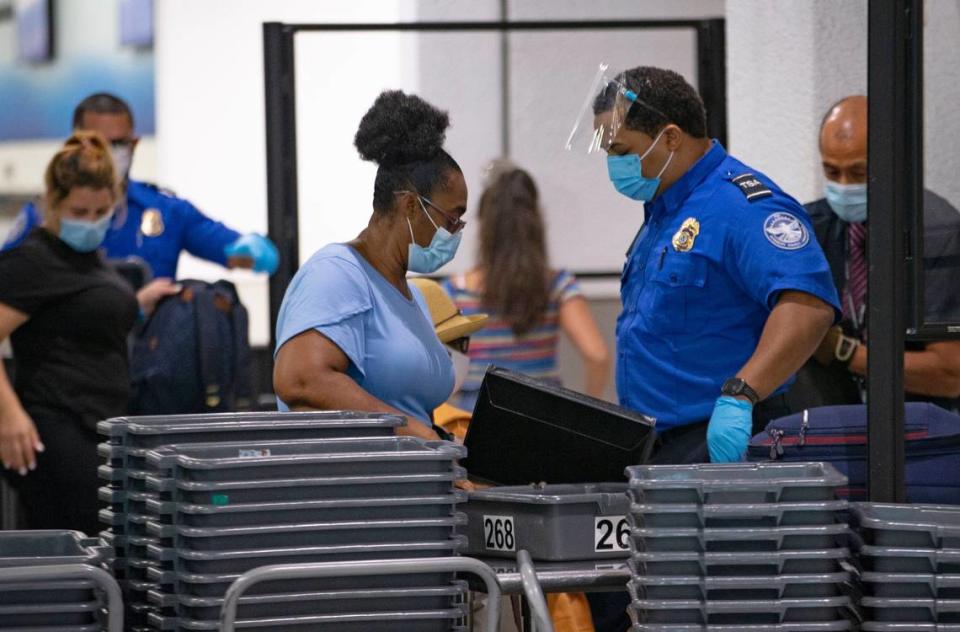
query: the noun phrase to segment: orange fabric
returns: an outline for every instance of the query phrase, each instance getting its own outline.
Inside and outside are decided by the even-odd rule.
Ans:
[[[434,423],[453,435],[463,442],[471,418],[471,414],[465,410],[458,408],[446,403],[434,410]]]
[[[555,632],[595,632],[588,602],[584,593],[556,593],[546,595],[548,607],[554,624]]]

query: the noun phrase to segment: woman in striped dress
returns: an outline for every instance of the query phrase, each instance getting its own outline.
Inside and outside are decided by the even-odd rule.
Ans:
[[[478,266],[466,274],[447,278],[442,285],[464,314],[486,313],[491,316],[485,328],[472,336],[469,351],[470,373],[461,390],[450,403],[473,411],[485,370],[492,365],[509,369],[537,378],[559,382],[557,354],[560,331],[568,336],[582,358],[585,370],[585,393],[597,397],[602,396],[610,374],[610,354],[574,276],[565,270],[553,270],[549,267],[544,226],[539,207],[538,190],[529,172],[499,161],[493,165],[488,186],[481,197],[478,215],[480,225]]]

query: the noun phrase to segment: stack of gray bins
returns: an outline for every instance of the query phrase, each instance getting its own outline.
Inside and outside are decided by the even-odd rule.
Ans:
[[[91,580],[59,580],[16,583],[0,582],[0,630],[28,630],[32,632],[98,632],[102,629],[101,611],[104,606],[102,597]],[[108,552],[78,531],[37,530],[33,531],[0,531],[0,576],[6,568],[71,564],[102,565]]]
[[[861,541],[858,545],[864,594],[861,603],[865,620],[862,630],[917,632],[928,630],[960,632],[960,507],[950,506],[853,503],[851,507],[852,522],[858,528]]]
[[[464,448],[448,442],[429,442],[411,437],[370,437],[290,441],[257,441],[166,446],[147,453],[147,487],[159,497],[147,501],[146,531],[157,542],[147,545],[147,553],[156,565],[148,569],[148,599],[156,610],[147,614],[150,627],[161,630],[216,630],[225,591],[244,571],[276,564],[456,556],[466,542],[455,533],[467,520],[455,507],[466,500],[465,493],[455,489],[455,482],[466,474],[455,462],[467,454]],[[328,630],[340,632],[390,630],[445,632],[459,627],[465,619],[467,585],[448,573],[437,573],[265,583],[240,600],[237,625],[269,632]]]
[[[147,530],[147,501],[159,499],[157,492],[147,489],[146,480],[151,473],[146,456],[149,450],[167,445],[217,441],[258,440],[299,440],[312,438],[393,436],[395,428],[406,423],[400,416],[379,414],[330,411],[297,413],[231,413],[199,415],[153,416],[115,418],[98,423],[98,431],[106,439],[98,448],[104,463],[99,469],[100,478],[106,483],[98,492],[104,507],[100,512],[100,520],[109,527],[100,534],[104,544],[112,548],[113,556],[110,566],[124,591],[127,604],[126,617],[129,629],[144,629],[151,609],[146,592],[155,587],[146,574],[157,564],[147,556],[147,546],[159,543]]]
[[[848,527],[837,514],[846,510],[846,501],[837,500],[836,489],[846,486],[846,478],[828,464],[814,463],[729,464],[638,466],[628,468],[630,505],[630,616],[636,632],[692,632],[696,631],[809,632],[856,629],[852,584],[854,580],[847,540]]]

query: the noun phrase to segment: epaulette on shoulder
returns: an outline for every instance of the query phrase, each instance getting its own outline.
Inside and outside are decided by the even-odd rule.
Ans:
[[[773,191],[769,188],[751,173],[745,173],[732,178],[731,182],[737,186],[748,202],[752,203],[773,195]]]
[[[145,181],[141,181],[141,185],[142,184],[147,187],[153,191],[168,197],[172,197],[174,198],[178,197],[174,191],[168,188],[162,187],[154,183]]]

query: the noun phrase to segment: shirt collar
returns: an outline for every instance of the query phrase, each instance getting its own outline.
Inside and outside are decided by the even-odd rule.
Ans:
[[[683,175],[651,203],[651,211],[655,213],[663,213],[670,214],[680,208],[694,189],[702,183],[704,179],[720,165],[727,156],[725,149],[717,140],[713,139],[709,150],[695,163]]]

